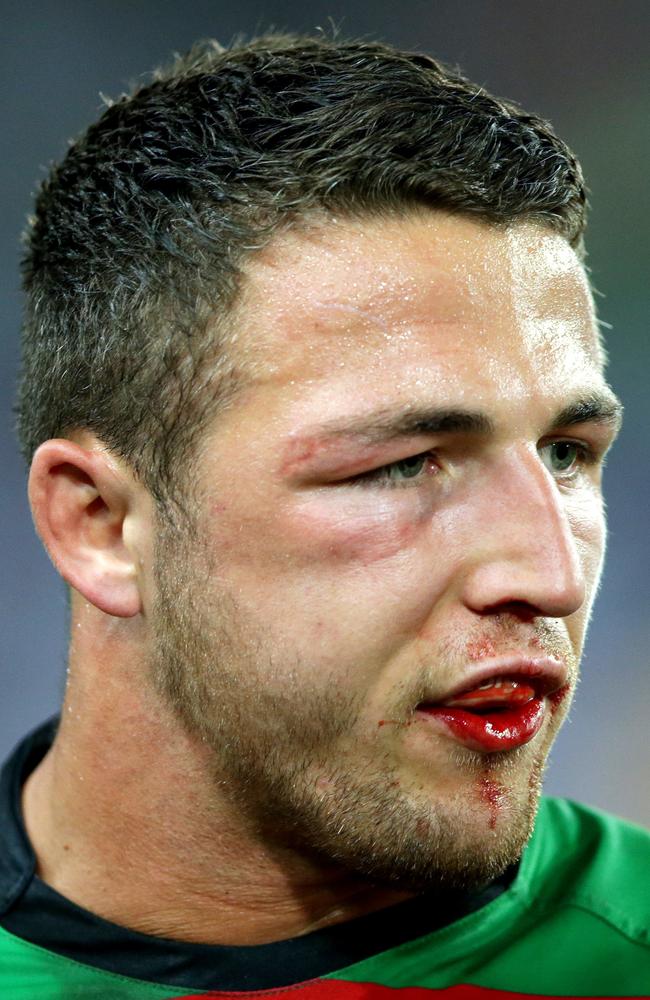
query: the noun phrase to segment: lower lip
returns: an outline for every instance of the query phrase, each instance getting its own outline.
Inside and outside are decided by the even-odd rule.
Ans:
[[[470,749],[485,752],[495,752],[509,750],[523,745],[531,741],[541,729],[545,716],[545,698],[534,698],[524,704],[504,710],[480,714],[457,708],[433,707],[424,707],[417,710],[422,714],[442,722],[456,740]]]

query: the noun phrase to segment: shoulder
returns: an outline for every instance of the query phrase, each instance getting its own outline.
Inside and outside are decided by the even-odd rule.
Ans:
[[[525,853],[521,871],[523,886],[537,907],[543,910],[571,909],[580,912],[584,920],[596,921],[638,945],[650,947],[650,832],[634,824],[596,809],[563,799],[543,798],[532,838]]]

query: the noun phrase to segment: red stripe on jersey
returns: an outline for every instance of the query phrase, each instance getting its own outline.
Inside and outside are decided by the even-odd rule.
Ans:
[[[174,1000],[244,1000],[256,998],[274,1000],[435,1000],[439,997],[451,1000],[600,1000],[620,1000],[620,998],[587,996],[578,997],[514,992],[467,984],[442,988],[410,987],[390,987],[378,984],[331,979],[324,979],[282,988],[257,991],[216,992],[179,996]],[[640,997],[626,997],[625,1000],[648,1000]]]

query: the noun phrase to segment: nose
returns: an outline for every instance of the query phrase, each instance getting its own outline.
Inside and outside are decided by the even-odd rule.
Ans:
[[[577,611],[585,600],[585,577],[578,543],[567,512],[567,497],[544,465],[536,452],[523,447],[515,450],[484,478],[475,500],[472,539],[467,548],[471,555],[464,580],[464,603],[474,611],[483,614],[515,610],[528,616],[565,617]]]

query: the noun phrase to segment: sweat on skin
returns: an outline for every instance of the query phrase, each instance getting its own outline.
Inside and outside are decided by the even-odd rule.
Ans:
[[[86,431],[40,446],[30,480],[36,525],[56,566],[73,588],[73,634],[68,691],[57,742],[25,787],[25,816],[43,878],[69,898],[103,917],[147,933],[206,943],[251,944],[287,938],[385,906],[426,885],[486,882],[519,857],[533,824],[545,759],[568,709],[606,545],[600,471],[620,419],[620,407],[606,383],[592,299],[583,266],[562,236],[524,221],[504,227],[424,209],[400,217],[322,222],[286,233],[249,259],[234,319],[245,384],[202,441],[196,462],[194,542],[174,552],[160,546],[151,498],[129,470]],[[566,697],[554,704],[544,696],[540,727],[526,743],[489,755],[467,745],[423,706],[441,702],[494,663],[552,660]],[[182,711],[172,705],[159,679],[174,676]]]

